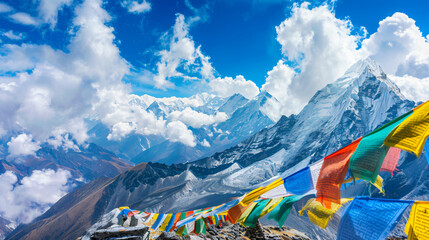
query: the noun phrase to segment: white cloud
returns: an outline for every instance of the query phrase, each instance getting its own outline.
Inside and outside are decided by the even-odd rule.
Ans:
[[[189,107],[188,107],[181,111],[174,111],[168,115],[168,120],[171,121],[178,120],[184,123],[189,126],[196,128],[199,128],[205,125],[210,125],[219,123],[227,120],[228,118],[227,114],[223,112],[218,112],[214,115],[209,115],[193,110]]]
[[[24,36],[22,33],[18,33],[16,34],[11,30],[9,30],[9,31],[2,33],[2,35],[12,40],[21,40],[25,37]]]
[[[347,69],[350,66],[360,58],[357,52],[357,43],[361,37],[351,34],[353,26],[349,20],[345,20],[337,19],[334,14],[327,5],[324,5],[310,9],[308,1],[300,5],[296,4],[292,7],[292,15],[276,27],[277,37],[277,41],[282,45],[282,52],[289,61],[293,62],[296,67],[293,69],[281,61],[269,72],[265,83],[262,88],[270,93],[278,99],[282,105],[281,113],[287,115],[299,112],[316,92],[327,84],[334,81],[343,74]]]
[[[12,137],[12,139],[7,143],[8,147],[8,150],[10,154],[9,156],[11,157],[15,157],[31,155],[36,156],[36,151],[40,149],[40,143],[33,141],[31,133],[30,135],[23,133],[16,137]]]
[[[40,25],[40,24],[39,20],[33,17],[26,13],[20,12],[12,14],[9,17],[14,21],[21,24],[25,25],[29,25],[36,26]]]
[[[247,98],[250,99],[254,97],[259,94],[259,89],[253,81],[246,80],[243,76],[239,75],[234,79],[230,77],[212,79],[209,83],[209,87],[210,85],[211,90],[221,97],[228,97],[238,93]]]
[[[68,192],[69,188],[66,184],[71,175],[69,171],[60,169],[56,171],[49,169],[43,170],[34,170],[31,175],[23,178],[19,184],[16,174],[9,171],[6,172],[0,176],[0,203],[0,215],[5,218],[16,221],[20,223],[28,223],[45,212],[53,204]]]
[[[0,13],[5,13],[13,11],[13,8],[8,5],[4,3],[1,3],[0,1]]]
[[[121,4],[124,8],[127,8],[129,12],[137,14],[142,13],[149,12],[151,9],[151,4],[145,0],[139,3],[139,1],[134,1],[124,0],[126,1],[122,1]]]
[[[429,76],[429,40],[425,38],[420,30],[416,25],[414,20],[407,16],[406,14],[398,12],[390,16],[379,22],[379,27],[375,33],[363,41],[361,50],[361,55],[365,57],[369,56],[378,62],[386,73],[389,74],[391,79],[398,85],[405,97],[412,100],[419,101],[426,101],[429,97],[425,90],[428,86]]]
[[[40,13],[41,17],[45,23],[49,23],[53,29],[57,22],[58,11],[59,11],[64,7],[70,5],[72,2],[72,0],[40,0],[40,3],[38,8]]]
[[[419,28],[415,25],[415,21],[407,16],[406,14],[397,12],[390,17],[385,18],[384,20],[380,21],[378,30],[367,39],[363,40],[361,52],[363,56],[369,56],[380,64],[386,73],[398,75],[400,76],[405,75],[413,76],[419,78],[429,77],[429,42],[422,34]]]
[[[200,143],[200,144],[205,147],[211,147],[210,143],[205,139]]]
[[[197,80],[201,78],[193,74],[199,73],[202,79],[209,79],[213,78],[213,70],[208,57],[202,54],[200,47],[196,48],[194,42],[189,35],[189,26],[185,21],[185,17],[181,14],[177,14],[175,25],[173,27],[173,34],[171,37],[168,50],[164,49],[158,53],[161,57],[160,61],[157,64],[157,73],[154,78],[155,83],[155,87],[165,90],[169,88],[172,88],[176,85],[170,80],[179,77],[186,80]]]
[[[196,145],[196,140],[191,130],[188,129],[185,124],[179,121],[175,121],[168,123],[166,127],[166,134],[169,140],[173,142],[179,142],[183,143],[188,146],[193,147],[197,146]]]
[[[406,75],[404,76],[398,76],[391,75],[387,76],[400,88],[402,94],[408,99],[415,101],[420,101],[425,102],[429,100],[429,77],[427,78],[422,78],[422,79],[411,76]]]

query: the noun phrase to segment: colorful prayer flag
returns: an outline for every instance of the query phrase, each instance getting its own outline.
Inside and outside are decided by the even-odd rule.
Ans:
[[[423,148],[426,140],[429,134],[429,101],[422,104],[413,110],[411,115],[406,119],[395,129],[391,132],[385,140],[384,143],[387,146],[399,148],[406,151],[414,153],[419,158]]]
[[[337,239],[346,240],[384,240],[396,224],[398,219],[412,202],[413,201],[384,199],[374,199],[366,197],[356,197],[343,215],[340,222]]]
[[[351,155],[349,166],[353,177],[369,181],[373,183],[375,182],[381,166],[389,148],[383,145],[384,141],[391,131],[406,119],[412,112],[403,115],[386,124],[379,128],[362,138],[352,156]]]
[[[416,201],[413,206],[410,213],[409,218],[404,230],[408,237],[408,240],[429,240],[429,202]]]
[[[264,187],[260,187],[252,191],[245,196],[241,202],[243,206],[245,206],[251,203],[256,200],[263,194],[275,188],[284,183],[282,179],[278,179],[268,185]]]
[[[270,201],[272,200],[270,199],[264,199],[266,200],[262,200],[257,203],[251,212],[247,217],[243,223],[244,226],[253,227],[255,227],[258,220],[258,219],[263,216],[261,214],[262,212]]]
[[[353,199],[345,198],[341,199],[341,204],[332,203],[332,208],[330,209],[324,207],[320,202],[316,201],[317,200],[313,198],[308,200],[305,206],[298,212],[301,217],[306,210],[310,221],[320,227],[324,229],[325,229],[331,218],[333,214],[335,214],[340,208],[343,204],[352,200]]]
[[[390,172],[393,177],[393,173],[397,168],[399,159],[401,151],[401,149],[390,147],[383,162],[382,167],[381,165],[380,171],[383,171]]]
[[[326,157],[323,162],[320,172],[316,187],[317,193],[317,201],[321,202],[322,204],[328,208],[331,208],[331,203],[340,204],[341,195],[340,190],[341,185],[347,173],[348,169],[349,160],[355,150],[360,142],[361,138],[359,138],[347,146]]]
[[[271,212],[268,218],[271,219],[275,220],[279,225],[279,227],[282,227],[288,216],[294,203],[300,200],[303,196],[292,195],[294,196],[289,196],[284,198]]]
[[[287,192],[296,195],[302,195],[308,192],[313,189],[312,179],[310,169],[309,167],[306,167],[285,178],[284,181],[285,188]]]

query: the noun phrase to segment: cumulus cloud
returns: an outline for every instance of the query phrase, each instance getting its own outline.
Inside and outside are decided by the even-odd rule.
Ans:
[[[178,13],[173,28],[173,32],[169,44],[169,49],[164,49],[158,53],[161,58],[157,65],[157,73],[154,78],[155,87],[165,90],[169,88],[173,88],[175,85],[171,80],[174,78],[179,78],[187,80],[208,79],[213,78],[213,70],[208,57],[203,55],[200,46],[196,48],[194,42],[189,35],[189,24],[186,23],[184,15]],[[200,74],[197,76],[193,75],[195,74]]]
[[[124,8],[127,8],[129,12],[137,14],[142,13],[149,12],[151,9],[151,4],[145,0],[141,1],[143,2],[135,1],[131,1],[125,0],[127,1],[122,1],[121,4]]]
[[[118,49],[114,43],[113,29],[104,24],[111,19],[105,10],[101,8],[102,0],[87,0],[75,9],[76,16],[73,21],[73,25],[77,30],[71,39],[67,53],[57,50],[45,45],[25,44],[19,45],[8,44],[1,47],[0,66],[0,72],[6,73],[10,71],[15,72],[13,77],[0,76],[0,98],[4,104],[0,105],[0,113],[2,126],[10,131],[25,131],[31,134],[36,141],[43,142],[49,140],[54,144],[65,143],[70,146],[70,135],[79,145],[88,138],[86,126],[83,119],[91,117],[93,106],[102,99],[100,93],[105,88],[122,89],[122,78],[128,71],[128,63],[121,58]]]
[[[210,81],[209,85],[212,91],[221,97],[228,97],[238,93],[247,98],[250,99],[254,97],[259,94],[259,89],[253,81],[246,80],[243,76],[239,75],[234,78],[229,77],[221,78],[217,78]]]
[[[397,12],[390,17],[385,18],[384,20],[380,21],[378,30],[368,38],[363,41],[361,50],[363,56],[369,56],[378,62],[387,73],[401,76],[406,75],[413,76],[419,78],[429,77],[429,44],[428,39],[423,36],[419,28],[415,25],[415,21],[407,16],[406,14]]]
[[[173,121],[169,123],[168,123],[166,127],[166,134],[169,140],[173,142],[179,142],[183,143],[188,146],[193,147],[197,146],[196,145],[196,140],[191,130],[189,130],[185,124],[179,121]]]
[[[15,33],[14,31],[10,30],[9,31],[2,33],[2,35],[12,40],[20,40],[24,38],[24,35],[21,33]]]
[[[14,21],[17,23],[19,23],[25,25],[29,25],[36,26],[40,25],[40,21],[36,18],[33,17],[26,13],[22,12],[18,12],[18,13],[11,14],[9,17]]]
[[[35,156],[36,155],[36,151],[40,149],[40,143],[33,141],[31,133],[30,135],[28,135],[24,133],[22,134],[21,134],[16,137],[12,137],[12,139],[7,143],[8,147],[8,150],[10,154],[9,156],[12,157],[24,156],[31,155]]]
[[[170,121],[179,120],[187,125],[195,128],[199,128],[205,125],[210,125],[219,123],[227,120],[228,118],[227,114],[223,112],[218,112],[214,115],[209,115],[193,110],[189,107],[188,107],[181,111],[174,111],[168,115],[169,122]]]
[[[48,210],[50,206],[57,201],[69,191],[69,187],[67,186],[67,182],[71,176],[70,172],[65,170],[60,169],[56,171],[49,169],[43,170],[34,170],[30,176],[24,177],[19,183],[17,176],[9,170],[0,176],[0,203],[0,216],[21,223],[28,223]]]
[[[327,5],[323,5],[309,9],[309,3],[306,2],[300,5],[295,4],[292,10],[292,15],[276,27],[277,36],[277,40],[281,45],[282,52],[287,59],[297,65],[293,70],[282,62],[279,62],[269,73],[263,88],[281,101],[288,108],[283,108],[283,114],[298,113],[313,95],[318,90],[339,77],[355,62],[360,58],[357,52],[357,43],[361,37],[351,33],[353,26],[349,20],[345,20],[337,19],[334,14]]]
[[[425,93],[424,89],[427,89],[429,76],[429,42],[427,37],[425,38],[420,30],[416,25],[414,20],[407,16],[406,14],[398,12],[380,21],[378,30],[368,38],[363,41],[361,51],[363,57],[369,56],[378,62],[386,73],[389,74],[391,79],[400,87],[401,91],[407,98],[418,101],[425,101],[429,98],[429,94]]]
[[[53,29],[57,22],[58,11],[59,11],[66,6],[69,6],[72,2],[72,0],[41,0],[38,8],[40,13],[41,17],[45,23],[49,23]]]
[[[406,98],[417,102],[422,101],[420,102],[425,102],[429,100],[429,77],[427,78],[422,78],[422,79],[411,76],[406,75],[404,76],[400,76],[388,75],[389,79],[390,79],[400,88],[401,92]]]

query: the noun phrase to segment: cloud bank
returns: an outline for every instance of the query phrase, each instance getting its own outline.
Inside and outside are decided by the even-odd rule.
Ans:
[[[28,223],[48,210],[50,206],[57,201],[69,191],[69,187],[67,186],[67,182],[71,176],[70,172],[60,169],[57,171],[50,170],[34,170],[30,176],[24,177],[19,183],[17,176],[13,173],[8,171],[0,175],[0,203],[0,216],[22,223]]]

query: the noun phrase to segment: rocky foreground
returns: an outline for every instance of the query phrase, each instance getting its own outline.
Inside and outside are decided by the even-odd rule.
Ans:
[[[159,240],[180,240],[189,239],[196,240],[200,239],[223,240],[242,240],[246,239],[265,240],[309,240],[309,238],[302,233],[290,228],[286,227],[281,228],[270,226],[263,226],[260,224],[253,228],[243,226],[239,224],[229,224],[227,223],[221,227],[217,226],[211,226],[207,231],[206,235],[201,234],[197,236],[198,235],[193,235],[181,237],[174,233],[169,233],[163,232],[158,236],[153,235],[150,239]]]

